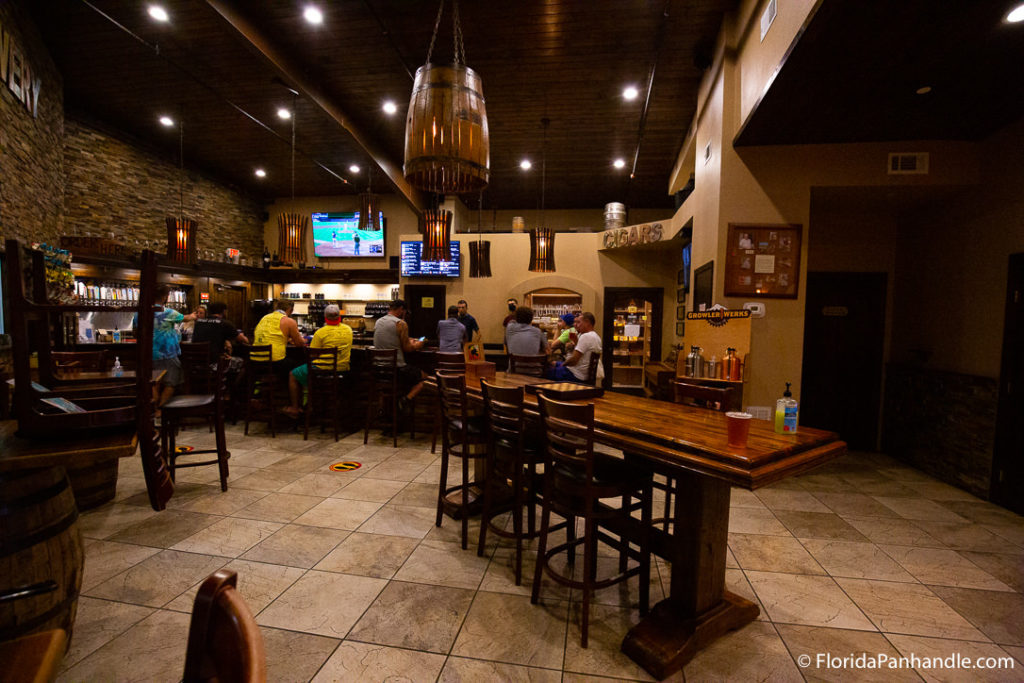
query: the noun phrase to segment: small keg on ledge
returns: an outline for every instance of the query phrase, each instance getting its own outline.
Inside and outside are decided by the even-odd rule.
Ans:
[[[616,202],[606,204],[604,214],[605,230],[619,228],[624,226],[626,222],[626,208],[624,204]]]

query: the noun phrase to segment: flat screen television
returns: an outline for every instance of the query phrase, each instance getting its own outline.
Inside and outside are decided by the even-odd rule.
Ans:
[[[412,277],[457,278],[461,276],[460,263],[460,241],[450,241],[450,247],[451,261],[444,262],[434,261],[425,261],[421,259],[422,241],[401,241],[400,272],[402,277]]]
[[[359,212],[315,212],[311,214],[313,231],[314,255],[319,258],[351,257],[356,258],[381,258],[385,256],[385,225],[382,213],[378,214],[378,230],[358,230]]]

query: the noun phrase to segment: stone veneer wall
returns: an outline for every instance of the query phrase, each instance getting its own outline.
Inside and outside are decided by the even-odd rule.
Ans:
[[[156,241],[155,251],[166,250],[166,216],[178,216],[180,170],[173,161],[69,117],[65,122],[64,163],[66,172],[64,202],[66,227],[69,234],[94,234],[106,236],[111,232],[134,248],[140,247],[143,240]],[[265,207],[260,202],[187,170],[183,195],[184,217],[198,221],[198,249],[211,249],[221,255],[226,247],[239,248],[243,255],[251,259],[262,256]]]
[[[998,401],[998,381],[992,378],[938,371],[920,367],[891,363],[887,368],[883,436],[883,451],[944,481],[985,499],[989,499]]]
[[[38,106],[38,117],[34,118],[25,107],[4,84],[0,84],[0,237],[56,243],[64,228],[64,182],[62,141],[64,133],[63,81],[22,2],[0,2],[0,24],[21,51],[41,84]]]

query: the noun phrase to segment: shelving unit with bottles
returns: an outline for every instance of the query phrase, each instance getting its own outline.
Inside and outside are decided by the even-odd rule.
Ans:
[[[649,301],[631,302],[628,306],[613,309],[614,320],[612,322],[612,373],[611,384],[612,388],[641,389],[643,384],[644,370],[646,363],[651,360],[652,328],[652,307]]]
[[[548,334],[549,340],[553,339],[557,326],[557,318],[567,313],[575,314],[582,311],[582,295],[574,291],[560,288],[545,288],[536,290],[525,295],[523,304],[532,308],[534,313],[534,325],[538,326]]]

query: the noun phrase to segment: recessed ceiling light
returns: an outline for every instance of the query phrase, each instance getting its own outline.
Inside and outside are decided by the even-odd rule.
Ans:
[[[916,89],[915,93],[919,95],[924,95],[929,93],[933,90],[931,86],[923,86],[917,89]]]
[[[279,108],[277,112],[278,117],[283,120],[287,120],[291,118],[291,111],[285,108]]]
[[[361,169],[358,165],[352,164],[354,165],[350,165],[349,169],[348,169],[351,173],[355,174],[359,173]]]
[[[1019,4],[1008,13],[1004,20],[1009,23],[1018,23],[1024,21],[1024,4]]]
[[[613,165],[615,168],[620,169],[624,168],[626,164],[624,160],[620,158],[614,160]]]
[[[529,159],[525,159],[520,162],[520,168],[523,170],[529,170],[532,168],[532,164]]]
[[[158,121],[163,125],[167,127],[173,126],[175,122],[171,117],[167,116],[161,116]]]
[[[639,94],[639,92],[637,88],[633,86],[629,86],[624,89],[622,94],[623,98],[629,101],[633,100],[637,98]]]
[[[311,24],[318,25],[323,22],[323,15],[320,9],[311,5],[306,7],[303,13],[303,17]]]
[[[261,168],[257,168],[255,171],[255,175],[260,178],[264,178],[267,174],[265,170]]]
[[[384,102],[383,106],[383,110],[386,114],[391,115],[395,114],[397,111],[397,105],[391,100]]]
[[[166,10],[162,6],[156,5],[152,5],[148,7],[148,13],[151,18],[157,21],[164,22],[169,21],[169,16]]]

